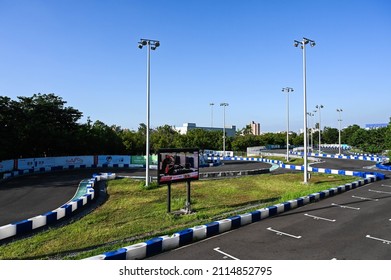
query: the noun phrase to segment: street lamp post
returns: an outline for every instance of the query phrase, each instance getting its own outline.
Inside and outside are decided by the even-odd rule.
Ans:
[[[318,143],[319,147],[319,154],[321,154],[321,109],[325,106],[321,105],[316,105],[317,110],[318,108],[319,120],[319,145]]]
[[[225,157],[225,143],[226,139],[225,124],[225,107],[229,105],[228,103],[220,103],[220,106],[223,106],[223,157]]]
[[[146,129],[146,172],[145,185],[149,187],[149,180],[150,182],[149,173],[149,165],[150,143],[150,109],[150,50],[156,50],[156,48],[160,46],[160,42],[156,40],[144,39],[140,39],[140,42],[138,42],[138,46],[141,50],[144,46],[147,46],[147,109],[147,117],[146,115],[147,120]]]
[[[304,126],[304,184],[307,184],[308,180],[308,168],[307,147],[307,107],[306,86],[306,54],[305,50],[306,48],[306,44],[310,43],[310,46],[313,47],[315,46],[315,41],[308,39],[303,37],[302,41],[300,41],[294,40],[294,46],[297,47],[301,44],[301,48],[303,51],[303,88],[304,110],[304,122],[303,120]]]
[[[286,159],[289,163],[289,93],[294,91],[293,88],[287,87],[286,87],[282,89],[282,92],[286,92],[287,100],[287,135],[286,142],[287,150]]]
[[[341,123],[342,121],[341,116],[341,112],[344,110],[340,109],[337,109],[337,111],[339,114],[339,120],[338,118],[339,126],[339,155],[341,155]]]
[[[213,103],[208,104],[211,106],[211,126],[213,129],[213,106],[216,104]]]

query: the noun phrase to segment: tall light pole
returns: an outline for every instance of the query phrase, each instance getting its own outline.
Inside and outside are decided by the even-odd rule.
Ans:
[[[225,155],[225,145],[226,137],[225,133],[226,135],[225,128],[225,107],[230,105],[227,103],[220,103],[220,106],[223,106],[223,158]]]
[[[306,48],[306,44],[310,43],[310,46],[313,47],[315,46],[315,41],[308,39],[303,37],[302,41],[300,41],[294,40],[294,46],[297,47],[301,44],[301,48],[303,51],[303,88],[304,110],[304,122],[303,120],[304,126],[304,184],[307,184],[308,180],[308,170],[307,149],[307,107],[306,86],[306,54],[305,50]]]
[[[213,103],[208,104],[211,106],[211,126],[213,129],[213,106],[216,104]]]
[[[289,93],[294,91],[293,88],[287,87],[283,88],[282,87],[282,92],[286,92],[287,100],[287,137],[286,142],[287,150],[286,159],[289,163]]]
[[[318,108],[319,122],[319,154],[321,154],[321,109],[325,106],[321,105],[316,105],[317,110]]]
[[[149,140],[150,142],[150,134],[149,136],[150,128],[150,50],[156,50],[156,48],[160,46],[160,42],[156,40],[144,39],[140,39],[140,42],[138,42],[138,46],[141,50],[144,46],[147,46],[147,109],[147,114],[146,119],[147,117],[146,132],[146,172],[145,185],[149,187],[149,163],[150,145]]]
[[[339,114],[339,120],[338,118],[339,126],[339,155],[341,155],[341,123],[342,121],[341,116],[341,112],[344,110],[340,109],[336,109],[336,110]]]

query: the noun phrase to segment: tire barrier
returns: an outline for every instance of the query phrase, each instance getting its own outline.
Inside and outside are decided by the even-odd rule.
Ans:
[[[73,215],[75,211],[84,208],[88,204],[95,200],[99,192],[97,185],[99,181],[105,180],[116,179],[116,173],[99,173],[97,174],[93,174],[92,178],[87,181],[85,187],[85,192],[78,195],[65,204],[56,209],[44,214],[10,224],[6,225],[0,227],[0,241],[8,238],[15,237],[31,232],[41,227],[52,225],[62,219],[67,218]]]
[[[381,163],[377,163],[376,166],[378,168],[384,170],[391,171],[391,165],[385,165]]]
[[[252,212],[234,216],[202,225],[200,225],[177,232],[171,235],[167,235],[156,237],[146,241],[117,249],[84,259],[85,260],[133,260],[149,258],[155,255],[193,243],[240,227],[272,217],[279,214],[338,194],[364,185],[376,181],[378,177],[374,175],[368,175],[366,178],[350,183],[315,193],[275,205],[256,210]]]

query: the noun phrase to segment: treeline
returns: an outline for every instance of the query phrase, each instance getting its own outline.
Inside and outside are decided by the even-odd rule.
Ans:
[[[74,108],[66,106],[66,101],[54,94],[35,94],[31,97],[20,97],[16,100],[12,100],[8,97],[0,96],[0,160],[19,158],[53,156],[104,154],[123,154],[140,155],[145,154],[146,125],[141,123],[137,131],[125,129],[115,125],[110,126],[98,120],[93,122],[88,118],[86,123],[79,123],[83,113]],[[155,152],[160,148],[178,148],[195,147],[202,149],[222,150],[223,142],[222,131],[207,131],[200,129],[191,130],[185,135],[180,134],[171,126],[165,125],[150,130],[150,137],[151,153]],[[391,150],[391,121],[387,128],[372,130],[365,130],[356,125],[343,129],[341,135],[342,143],[348,144],[369,153],[379,153],[385,150]],[[255,146],[278,145],[284,146],[286,142],[286,133],[266,133],[259,136],[254,136],[245,128],[234,137],[226,137],[226,150],[245,152],[247,147]],[[326,127],[322,130],[321,143],[338,143],[338,129]],[[297,146],[303,145],[303,134],[291,133],[290,138],[290,144]],[[314,132],[313,138],[315,146],[318,142],[318,132]]]

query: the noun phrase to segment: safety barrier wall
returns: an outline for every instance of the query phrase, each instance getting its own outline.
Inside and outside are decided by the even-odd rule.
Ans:
[[[51,225],[64,218],[72,216],[76,210],[79,210],[87,205],[93,201],[99,193],[96,187],[98,181],[104,180],[115,179],[116,175],[115,173],[99,173],[93,175],[91,179],[89,179],[86,188],[85,194],[77,198],[72,200],[56,209],[44,214],[21,221],[6,225],[0,226],[0,241],[11,237],[15,237],[21,235],[32,232],[32,231],[45,226]]]
[[[167,235],[156,237],[146,241],[128,246],[87,258],[84,260],[131,260],[144,259],[166,251],[167,251],[226,232],[276,215],[338,194],[364,185],[376,181],[377,177],[374,175],[368,175],[368,177],[354,182],[305,196],[275,205],[256,210],[252,212],[234,216],[224,219],[182,230],[171,235]]]
[[[30,158],[0,161],[0,174],[4,172],[3,178],[5,179],[11,177],[38,172],[47,172],[66,169],[85,168],[108,167],[145,167],[145,158],[143,164],[142,157],[126,155],[90,155],[88,156],[78,156],[56,157]]]

